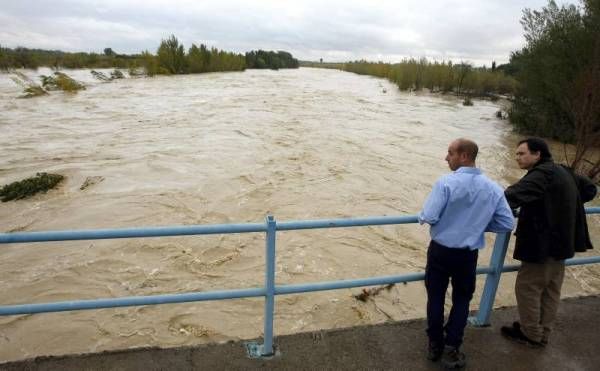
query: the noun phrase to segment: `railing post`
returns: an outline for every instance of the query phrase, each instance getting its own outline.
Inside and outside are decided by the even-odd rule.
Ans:
[[[265,302],[264,335],[264,342],[261,355],[264,356],[269,356],[273,355],[273,328],[275,281],[275,255],[276,233],[276,221],[272,215],[268,215],[266,219],[267,228],[266,237],[266,252],[265,285]]]
[[[492,254],[490,260],[490,264],[491,272],[487,274],[487,277],[481,299],[477,316],[469,318],[469,323],[477,327],[490,326],[490,318],[497,290],[501,276],[505,258],[510,238],[510,232],[506,233],[497,234]]]

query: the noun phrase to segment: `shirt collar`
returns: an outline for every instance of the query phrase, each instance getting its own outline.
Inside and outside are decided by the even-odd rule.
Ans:
[[[475,167],[468,167],[464,166],[459,168],[454,172],[457,173],[476,174],[480,174],[482,173],[480,169]]]

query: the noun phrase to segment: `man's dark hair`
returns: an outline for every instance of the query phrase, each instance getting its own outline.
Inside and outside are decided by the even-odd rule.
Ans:
[[[476,143],[468,139],[463,138],[459,138],[458,141],[457,151],[460,153],[465,153],[471,161],[475,161],[478,153],[478,147]]]
[[[519,145],[526,143],[530,152],[534,153],[535,152],[540,152],[540,159],[548,159],[552,158],[549,148],[547,144],[543,139],[536,137],[531,137],[520,141],[518,144]]]

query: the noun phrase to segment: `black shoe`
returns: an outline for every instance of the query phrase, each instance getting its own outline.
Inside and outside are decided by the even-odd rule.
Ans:
[[[521,344],[525,344],[533,348],[541,348],[545,345],[541,342],[534,341],[530,339],[522,332],[521,327],[519,322],[514,322],[512,326],[501,326],[501,334],[507,338],[511,340],[515,341]]]
[[[443,353],[442,360],[442,365],[447,369],[459,369],[465,367],[466,363],[466,358],[465,354],[460,351],[458,347],[446,346]]]
[[[436,362],[441,359],[443,353],[444,347],[443,349],[443,344],[439,344],[435,342],[430,341],[428,346],[428,350],[427,359],[431,361]]]

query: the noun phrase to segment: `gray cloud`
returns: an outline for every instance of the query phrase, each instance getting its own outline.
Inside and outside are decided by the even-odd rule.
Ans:
[[[215,2],[180,0],[167,2],[163,0],[126,1],[106,0],[66,0],[23,2],[0,0],[0,44],[9,47],[19,46],[70,51],[101,52],[106,46],[122,53],[136,53],[146,50],[154,52],[162,39],[174,33],[187,48],[193,43],[201,43],[236,52],[243,52],[255,49],[287,50],[300,59],[338,61],[361,59],[395,62],[408,57],[425,57],[438,60],[469,61],[478,64],[490,64],[493,59],[501,63],[507,61],[511,52],[523,46],[522,30],[519,21],[524,7],[537,9],[546,4],[545,0],[467,1],[463,0],[347,1],[306,1],[300,2],[267,0],[250,2],[246,1],[222,0]]]

